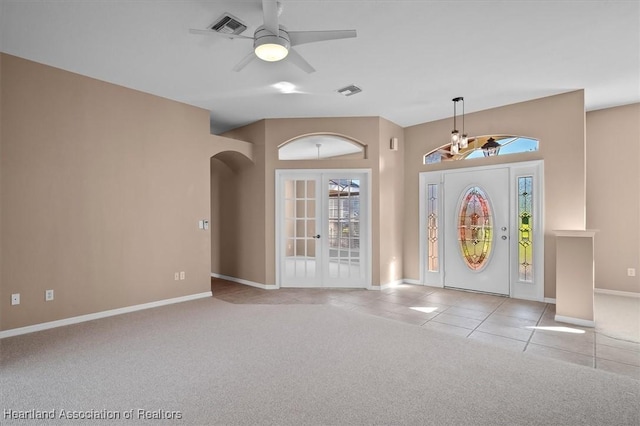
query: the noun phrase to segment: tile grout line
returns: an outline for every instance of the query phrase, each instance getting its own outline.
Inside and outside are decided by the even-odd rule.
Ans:
[[[467,336],[467,338],[468,338],[493,314],[505,303],[507,299],[505,299],[492,311],[487,315],[488,316],[479,323]],[[506,336],[502,336],[500,337],[504,337]]]
[[[538,319],[535,326],[533,327],[538,327],[539,326],[542,319],[547,311],[549,307],[549,303],[545,303],[545,308]],[[523,352],[526,352],[527,349],[531,340],[536,332],[535,328],[529,337],[529,338],[525,344],[525,348],[524,346]]]

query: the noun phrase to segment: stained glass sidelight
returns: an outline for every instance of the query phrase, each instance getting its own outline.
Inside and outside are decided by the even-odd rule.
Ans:
[[[493,240],[493,234],[492,230],[493,218],[487,195],[479,186],[473,186],[467,190],[463,196],[458,217],[458,238],[462,257],[467,266],[473,270],[481,270],[485,265],[491,252]]]
[[[428,271],[433,272],[438,272],[439,268],[438,245],[438,184],[427,184],[427,231],[428,253]]]
[[[529,282],[533,281],[533,219],[532,215],[533,189],[533,176],[518,177],[518,260],[519,280]]]

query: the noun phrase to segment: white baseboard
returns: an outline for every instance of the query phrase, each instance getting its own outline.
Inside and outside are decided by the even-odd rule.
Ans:
[[[218,278],[250,286],[268,290],[278,289],[279,287],[276,285],[271,285],[263,284],[255,282],[234,277],[224,275],[212,272],[210,277]]]
[[[568,323],[580,326],[589,327],[595,327],[595,321],[569,317],[565,316],[557,315],[555,315],[555,321],[560,322]]]
[[[544,298],[544,301],[545,303],[556,304],[556,299],[554,298]]]
[[[401,280],[402,283],[414,285],[424,285],[418,280],[412,279],[408,279],[404,278],[406,279]]]
[[[640,293],[614,290],[595,288],[595,293],[600,294],[604,294],[617,296],[628,297],[636,298],[640,298]]]
[[[11,337],[15,336],[79,323],[132,312],[188,301],[204,298],[212,296],[211,291],[207,292],[184,296],[152,302],[120,308],[79,316],[43,323],[2,331],[0,331],[0,339]]]

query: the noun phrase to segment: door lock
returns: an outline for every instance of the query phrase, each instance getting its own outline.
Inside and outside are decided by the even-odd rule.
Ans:
[[[505,236],[504,234],[501,238],[503,239],[501,240],[506,240],[507,238],[506,234]]]

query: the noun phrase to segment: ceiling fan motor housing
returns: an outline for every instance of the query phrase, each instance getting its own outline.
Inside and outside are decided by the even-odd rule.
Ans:
[[[275,35],[263,26],[257,28],[254,34],[254,49],[255,53],[260,59],[271,62],[282,60],[286,57],[290,48],[290,43],[289,34],[283,26],[279,26],[279,34]]]

